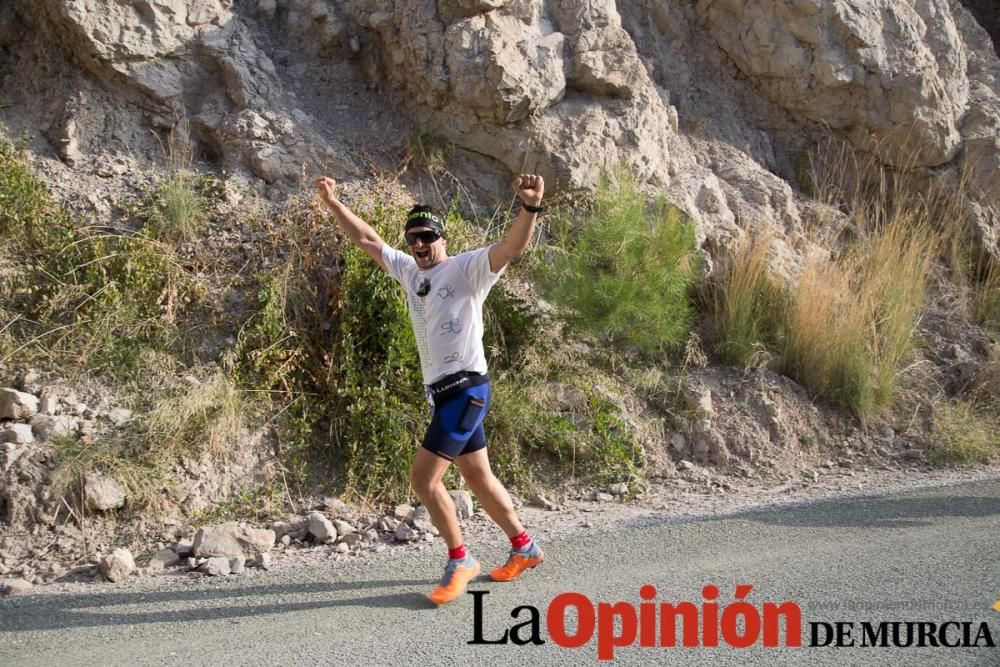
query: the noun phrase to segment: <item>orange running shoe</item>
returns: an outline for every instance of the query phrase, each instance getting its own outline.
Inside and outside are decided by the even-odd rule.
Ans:
[[[511,550],[508,560],[505,564],[496,568],[491,572],[490,576],[492,580],[500,582],[512,581],[518,577],[527,569],[534,568],[543,562],[544,558],[544,553],[533,541],[531,545],[525,552],[520,552],[516,550]]]
[[[440,605],[452,601],[463,593],[469,583],[480,574],[480,563],[470,555],[460,561],[449,561],[441,580],[439,584],[428,597],[433,602]]]

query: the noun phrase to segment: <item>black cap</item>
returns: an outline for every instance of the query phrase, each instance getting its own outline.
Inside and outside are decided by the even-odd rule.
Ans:
[[[408,213],[405,227],[405,231],[418,227],[424,227],[438,231],[443,237],[445,233],[443,220],[427,206],[416,206]]]

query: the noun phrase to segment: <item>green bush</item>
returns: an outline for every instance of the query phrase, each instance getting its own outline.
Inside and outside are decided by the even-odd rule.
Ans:
[[[310,198],[294,197],[274,216],[260,210],[239,220],[255,239],[246,256],[222,257],[214,268],[220,275],[243,273],[225,288],[246,288],[248,311],[229,310],[210,319],[201,308],[209,280],[196,280],[158,225],[148,225],[137,233],[84,227],[60,209],[27,169],[19,148],[0,140],[0,306],[8,323],[0,334],[0,359],[29,363],[43,358],[64,371],[94,372],[137,383],[129,400],[138,414],[130,424],[96,443],[75,438],[57,439],[59,484],[73,486],[87,470],[102,470],[127,487],[136,508],[163,502],[179,457],[225,452],[251,413],[261,413],[277,436],[277,454],[290,483],[314,482],[371,500],[409,497],[409,466],[429,420],[416,348],[402,289],[341,235],[326,211]],[[577,419],[562,413],[549,401],[546,382],[558,376],[588,386],[575,369],[554,357],[551,324],[534,307],[517,265],[486,302],[485,343],[496,382],[496,400],[487,424],[495,469],[504,481],[526,488],[540,472],[553,482],[566,476],[589,475],[614,481],[637,472],[642,458],[615,407],[595,398]],[[185,371],[181,350],[191,329],[202,333],[207,326],[218,337],[235,335],[236,346],[222,357],[226,374],[191,390],[170,382],[147,393],[140,383]],[[358,212],[391,243],[399,240],[406,206],[369,197],[358,203]],[[449,213],[449,253],[485,244],[485,233]],[[274,501],[274,488],[267,486],[218,509],[228,517],[263,494]]]
[[[7,259],[0,280],[0,302],[15,322],[0,340],[4,360],[17,354],[21,360],[38,356],[64,367],[120,376],[134,374],[138,358],[146,345],[164,349],[176,335],[175,325],[180,311],[203,296],[203,289],[180,262],[174,250],[144,235],[82,226],[52,201],[43,184],[29,172],[20,147],[0,136],[0,245]]]
[[[179,171],[171,174],[165,178],[155,187],[146,193],[142,207],[142,212],[147,221],[148,233],[153,237],[164,241],[181,242],[192,242],[201,238],[206,227],[207,219],[213,196],[218,196],[218,182],[213,178],[200,178],[191,171]]]
[[[542,330],[549,325],[538,311],[523,297],[513,292],[506,281],[501,281],[491,292],[484,307],[484,344],[491,369],[495,370],[518,368],[524,363],[524,354],[545,346],[546,342],[541,335]]]
[[[592,205],[577,223],[573,213],[556,214],[552,223],[553,242],[551,263],[541,262],[536,270],[539,283],[545,286],[553,300],[569,309],[568,320],[574,327],[597,334],[611,341],[634,345],[648,354],[660,354],[667,348],[683,345],[693,319],[688,292],[698,275],[699,262],[695,247],[695,227],[684,213],[662,199],[651,204],[639,191],[629,172],[619,170],[614,183],[609,177],[602,178]]]
[[[345,457],[348,485],[368,498],[385,492],[407,496],[410,461],[428,420],[428,411],[423,392],[419,360],[404,297],[398,285],[375,265],[364,252],[352,246],[345,249],[341,271],[342,304],[337,317],[335,352],[338,364],[335,373],[338,421],[335,433]],[[403,211],[387,211],[380,206],[369,222],[387,240],[395,237]]]
[[[259,220],[247,215],[244,226],[258,228],[261,246],[258,251],[267,261],[257,258],[259,270],[255,276],[256,293],[252,311],[240,327],[234,352],[228,361],[232,374],[242,389],[262,398],[266,407],[276,415],[272,419],[279,441],[279,458],[297,481],[304,482],[314,457],[326,463],[331,455],[329,447],[317,448],[317,443],[328,444],[330,417],[334,393],[332,378],[334,365],[331,354],[334,342],[330,322],[335,306],[325,295],[335,292],[335,284],[328,272],[315,272],[316,267],[335,267],[340,246],[329,225],[323,223],[321,212],[307,202],[293,198],[271,223],[266,214]],[[267,270],[262,265],[277,264]]]
[[[77,239],[73,222],[67,214],[54,204],[43,184],[30,173],[23,155],[21,146],[0,135],[0,241],[2,245],[5,264],[0,288],[4,291],[2,301],[5,307],[16,306],[19,311],[27,310],[32,317],[35,310],[61,286],[64,276],[71,273],[79,263],[73,260],[85,257],[86,253],[72,243]]]
[[[587,392],[587,405],[575,414],[561,412],[551,404],[547,377],[537,377],[537,367],[530,373],[515,373],[502,375],[496,383],[493,404],[485,424],[490,443],[490,455],[498,476],[506,482],[525,489],[540,476],[550,482],[566,478],[591,478],[600,483],[611,483],[639,476],[644,465],[643,454],[617,407],[593,391]],[[577,386],[588,386],[596,378],[577,375],[572,369],[560,369],[557,362],[551,371],[567,373],[566,380]]]
[[[259,276],[258,305],[239,335],[234,371],[244,389],[271,393],[279,405],[278,431],[286,464],[301,481],[322,471],[307,469],[310,464],[338,474],[351,493],[366,498],[407,496],[409,464],[428,420],[413,333],[401,290],[367,255],[337,234],[335,222],[321,209],[301,201],[288,207],[277,225],[289,247],[286,263]],[[406,211],[377,204],[365,218],[386,239],[395,238]]]

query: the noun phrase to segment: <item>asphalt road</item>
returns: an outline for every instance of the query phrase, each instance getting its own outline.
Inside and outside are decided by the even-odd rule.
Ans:
[[[886,496],[830,501],[716,517],[628,526],[612,532],[549,540],[546,564],[510,585],[478,581],[471,589],[490,592],[481,598],[483,639],[496,640],[511,626],[529,619],[529,609],[512,620],[511,611],[524,604],[539,608],[541,645],[472,645],[474,600],[471,594],[438,609],[424,599],[442,565],[440,545],[427,551],[401,550],[350,566],[285,570],[217,580],[168,580],[154,589],[103,586],[85,594],[36,595],[0,600],[0,665],[413,664],[597,664],[596,638],[577,649],[559,647],[548,635],[545,610],[556,595],[578,591],[595,603],[626,601],[638,607],[642,585],[656,586],[655,602],[691,601],[701,607],[703,585],[718,585],[720,614],[733,600],[737,583],[754,586],[747,599],[758,611],[765,602],[793,601],[801,607],[803,648],[668,648],[617,648],[614,663],[799,665],[1000,665],[1000,613],[991,608],[1000,598],[1000,479]],[[812,622],[854,621],[853,640],[861,642],[861,621],[971,622],[974,635],[984,620],[997,647],[953,648],[809,647]],[[477,552],[486,569],[505,555],[499,540]],[[567,615],[566,633],[577,632],[575,612]],[[945,638],[962,640],[953,625]],[[524,626],[517,636],[527,638],[531,626]]]

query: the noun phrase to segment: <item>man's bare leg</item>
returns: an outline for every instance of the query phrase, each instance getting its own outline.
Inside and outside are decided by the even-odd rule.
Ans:
[[[474,452],[457,457],[455,463],[466,482],[484,509],[494,522],[511,538],[524,532],[524,528],[516,514],[510,495],[493,473],[487,455],[487,447]]]
[[[450,462],[420,447],[416,452],[411,472],[411,484],[427,508],[433,522],[447,543],[449,550],[449,559],[440,583],[428,596],[431,601],[437,604],[444,604],[457,598],[480,572],[480,565],[465,549],[453,501],[441,480]],[[462,552],[457,556],[452,552]]]
[[[427,508],[434,526],[438,529],[449,548],[455,548],[464,544],[456,513],[454,502],[442,481],[444,475],[451,462],[421,447],[417,449],[411,469],[411,486]]]
[[[455,462],[463,476],[487,513],[510,538],[512,549],[506,563],[494,569],[489,576],[495,581],[511,581],[517,578],[526,570],[536,567],[544,560],[544,554],[538,545],[528,535],[516,514],[509,494],[492,472],[489,462],[486,447],[474,452],[458,457]]]

